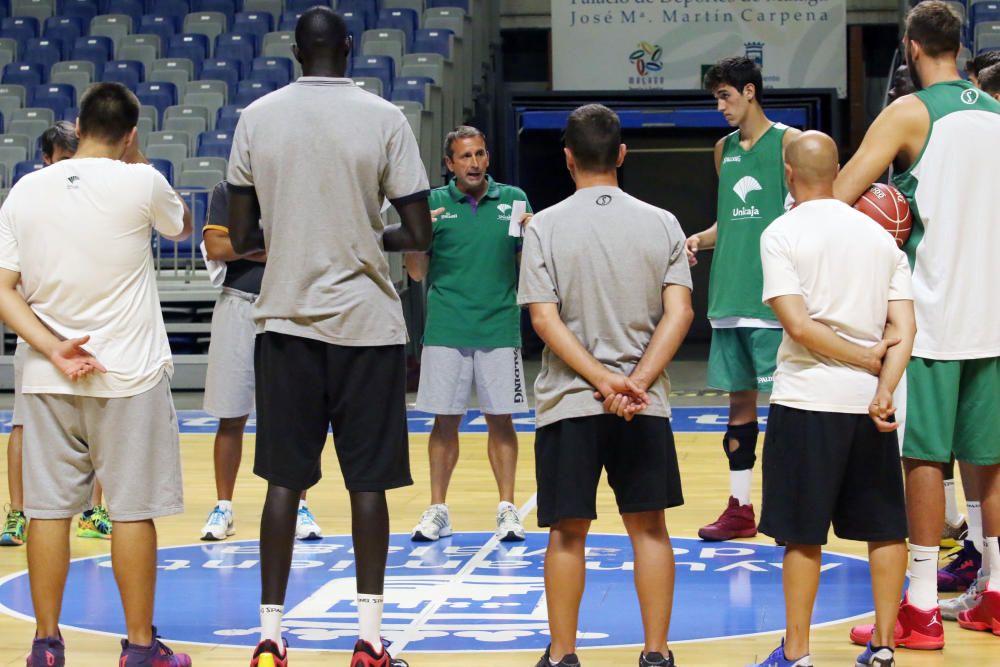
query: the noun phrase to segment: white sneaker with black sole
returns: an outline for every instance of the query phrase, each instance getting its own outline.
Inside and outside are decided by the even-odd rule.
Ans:
[[[521,541],[525,540],[525,531],[519,515],[516,506],[508,502],[501,502],[498,506],[496,521],[496,535],[502,542]]]
[[[447,504],[436,504],[428,507],[421,516],[418,523],[411,533],[411,540],[421,542],[432,542],[444,537],[452,536],[452,527]]]
[[[201,533],[201,539],[205,541],[221,541],[235,534],[235,527],[233,513],[231,510],[224,510],[217,504],[210,513]]]

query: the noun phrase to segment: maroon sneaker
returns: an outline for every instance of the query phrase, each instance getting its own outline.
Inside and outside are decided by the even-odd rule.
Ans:
[[[753,504],[740,505],[738,500],[731,496],[726,509],[715,522],[701,528],[698,533],[701,539],[707,541],[724,541],[737,538],[751,538],[756,536],[757,528]]]
[[[952,559],[945,567],[938,570],[937,575],[937,587],[939,592],[953,592],[964,591],[976,580],[978,571],[982,566],[982,556],[975,548],[972,541],[965,540],[963,547],[948,557]]]
[[[65,648],[64,643],[61,637],[48,637],[33,640],[31,652],[28,656],[26,662],[27,667],[64,667],[65,663]]]

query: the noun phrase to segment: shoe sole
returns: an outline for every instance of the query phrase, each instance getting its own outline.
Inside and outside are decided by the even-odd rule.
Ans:
[[[257,658],[256,667],[278,667],[281,663],[278,662],[273,655],[268,653],[264,653]]]
[[[1000,619],[991,619],[990,622],[972,621],[963,621],[962,619],[958,619],[959,626],[968,630],[984,632],[991,632],[995,635],[1000,636]]]
[[[23,545],[24,541],[22,540],[18,540],[15,538],[2,537],[0,540],[0,546],[13,547],[19,546]]]
[[[110,540],[112,536],[96,531],[84,530],[86,531],[79,531],[75,534],[78,538],[91,539],[99,539]]]
[[[756,537],[758,531],[755,529],[746,529],[741,531],[737,531],[727,536],[723,536],[713,535],[709,533],[704,533],[700,530],[698,533],[699,538],[704,541],[714,542],[727,541],[733,539],[744,539]]]
[[[497,536],[501,542],[507,542],[524,541],[526,538],[524,534],[519,534],[514,531],[508,531],[505,535],[501,536],[498,534]]]
[[[236,530],[234,528],[230,529],[227,529],[226,533],[223,537],[219,537],[211,533],[207,532],[202,533],[201,540],[204,541],[223,541],[228,538],[236,534]]]
[[[434,542],[444,537],[450,537],[453,533],[449,527],[441,530],[436,538],[426,536],[419,531],[414,531],[411,535],[411,541],[420,542]]]
[[[908,636],[896,642],[897,647],[901,647],[913,650],[938,650],[943,649],[945,643],[943,636],[939,637],[931,637],[915,632],[911,632]],[[858,645],[863,646],[867,645],[871,638],[871,634],[861,635],[856,635],[852,630],[851,635],[852,642]]]
[[[304,536],[296,536],[296,539],[303,541],[307,541],[322,540],[322,534],[320,533],[311,532]]]

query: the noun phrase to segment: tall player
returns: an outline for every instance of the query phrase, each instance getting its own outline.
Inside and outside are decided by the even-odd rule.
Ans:
[[[705,73],[704,86],[717,98],[717,106],[730,126],[739,128],[716,143],[714,154],[716,170],[719,177],[717,223],[687,239],[688,260],[695,265],[697,251],[715,248],[710,275],[708,316],[713,329],[708,368],[708,386],[730,392],[729,421],[722,445],[730,467],[730,496],[727,507],[716,521],[699,529],[699,538],[713,541],[756,536],[756,517],[750,500],[752,475],[759,432],[757,421],[757,392],[770,390],[783,331],[772,310],[761,302],[762,274],[759,246],[760,236],[770,223],[784,212],[788,191],[784,180],[783,149],[800,131],[768,119],[761,105],[762,79],[761,69],[746,56],[722,59]]]
[[[978,606],[957,616],[961,626],[984,630],[1000,622],[1000,560],[996,538],[1000,531],[1000,336],[1000,298],[994,286],[1000,283],[1000,213],[995,200],[995,176],[1000,170],[1000,103],[960,78],[956,60],[960,46],[961,20],[946,2],[931,0],[916,5],[907,16],[903,47],[917,92],[900,98],[882,112],[869,129],[863,143],[836,181],[835,196],[851,203],[895,161],[894,184],[908,197],[914,216],[914,232],[904,248],[911,263],[918,333],[907,373],[907,420],[903,446],[910,533],[909,590],[901,605],[895,632],[896,643],[911,648],[937,649],[945,645],[938,604],[936,572],[944,510],[942,467],[953,453],[956,459],[976,466],[984,529],[984,568],[992,568]],[[869,625],[851,630],[852,641],[866,644],[872,633]]]

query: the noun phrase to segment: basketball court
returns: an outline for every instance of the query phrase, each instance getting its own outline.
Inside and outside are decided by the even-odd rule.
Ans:
[[[542,572],[546,533],[537,529],[534,511],[533,429],[531,412],[515,416],[521,449],[516,500],[530,532],[526,542],[500,544],[492,537],[496,494],[486,452],[485,421],[472,412],[462,425],[462,455],[448,496],[456,535],[431,544],[412,543],[407,535],[428,501],[426,446],[432,418],[410,410],[410,450],[415,485],[388,494],[393,532],[387,573],[384,635],[413,667],[434,667],[468,659],[497,667],[532,666],[548,642]],[[684,484],[685,505],[667,513],[678,565],[670,644],[679,665],[739,666],[764,658],[782,637],[781,550],[768,537],[712,544],[696,539],[697,528],[718,515],[729,476],[718,442],[725,427],[725,396],[703,390],[704,361],[686,361],[672,368],[675,436]],[[215,501],[211,446],[216,422],[199,411],[201,394],[177,391],[185,481],[185,514],[159,521],[159,576],[155,619],[161,635],[176,650],[188,652],[196,665],[246,665],[258,637],[259,553],[256,540],[265,484],[251,473],[254,439],[250,422],[234,505],[238,533],[227,542],[199,542],[199,528]],[[288,593],[284,626],[296,667],[344,663],[356,636],[354,571],[347,498],[332,447],[324,454],[324,478],[310,493],[309,504],[326,535],[321,542],[297,542]],[[636,664],[641,642],[641,622],[632,584],[631,551],[608,488],[603,485],[587,554],[588,584],[580,616],[579,654],[586,667]],[[105,665],[115,658],[124,626],[109,559],[109,542],[74,538],[62,625],[72,663],[84,667]],[[812,654],[816,665],[851,664],[859,651],[847,639],[850,626],[873,618],[864,545],[830,537],[815,613]],[[0,642],[7,650],[0,665],[23,665],[33,626],[24,547],[0,549]],[[946,649],[936,652],[899,651],[899,664],[919,666],[994,664],[997,638],[946,622]],[[759,503],[760,483],[758,470],[754,498]],[[9,411],[0,414],[5,432]]]

